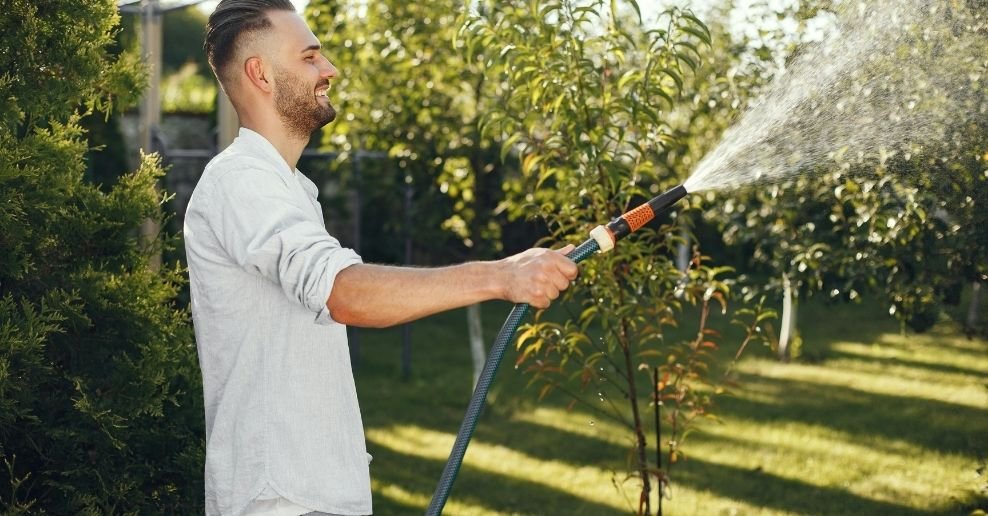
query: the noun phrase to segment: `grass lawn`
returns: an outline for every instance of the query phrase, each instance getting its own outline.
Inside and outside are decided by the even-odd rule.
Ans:
[[[730,396],[720,397],[715,410],[724,423],[704,422],[683,446],[688,459],[672,468],[672,497],[664,502],[665,514],[969,514],[974,507],[988,505],[988,472],[983,469],[988,447],[988,341],[966,339],[952,321],[945,319],[926,335],[903,334],[881,306],[853,305],[825,306],[809,303],[800,311],[805,360],[789,364],[776,363],[764,349],[750,349],[738,367],[743,387]],[[631,436],[623,427],[577,409],[567,412],[563,396],[536,403],[537,387],[525,389],[527,377],[513,367],[515,352],[508,351],[444,514],[629,514],[638,495],[634,481],[624,482]],[[400,330],[360,331],[361,356],[356,376],[372,466],[375,514],[421,514],[430,499],[454,439],[471,392],[471,369],[464,309],[420,321],[413,326],[413,377],[400,380]],[[485,340],[489,344],[511,306],[494,302],[484,306]]]

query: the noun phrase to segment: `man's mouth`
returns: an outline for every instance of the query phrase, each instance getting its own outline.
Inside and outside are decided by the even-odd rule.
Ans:
[[[322,88],[316,89],[315,94],[315,96],[320,97],[328,98],[328,95],[329,85],[326,85],[326,86]]]

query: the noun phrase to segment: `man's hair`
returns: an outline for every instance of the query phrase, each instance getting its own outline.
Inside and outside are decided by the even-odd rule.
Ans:
[[[206,28],[204,47],[208,61],[221,83],[224,81],[224,71],[236,54],[239,46],[247,36],[270,27],[271,23],[267,16],[267,11],[278,10],[296,11],[290,0],[222,0],[210,16]]]

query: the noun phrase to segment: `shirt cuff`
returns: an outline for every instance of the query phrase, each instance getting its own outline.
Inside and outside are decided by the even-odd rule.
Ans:
[[[350,266],[363,263],[361,257],[353,251],[349,249],[344,249],[349,253],[344,259],[336,261],[333,267],[326,271],[324,280],[322,283],[325,287],[322,289],[317,290],[317,295],[321,296],[321,308],[317,314],[315,319],[315,323],[321,325],[326,325],[339,324],[332,318],[329,310],[327,304],[334,285],[337,274],[344,269]]]

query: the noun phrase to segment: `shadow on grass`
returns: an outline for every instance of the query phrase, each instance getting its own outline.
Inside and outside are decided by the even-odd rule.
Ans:
[[[462,468],[451,493],[450,503],[459,502],[482,510],[486,513],[535,514],[613,515],[626,513],[612,507],[576,497],[546,485],[532,483],[509,476],[482,471],[472,467],[467,461]],[[402,453],[383,447],[372,446],[370,451],[375,456],[371,473],[376,482],[401,486],[402,490],[427,499],[431,498],[445,462]],[[375,490],[374,510],[376,514],[422,514],[423,507],[414,506],[405,501],[395,499]],[[446,510],[444,514],[455,515],[456,511]]]
[[[754,470],[691,458],[674,468],[672,489],[688,487],[696,491],[706,491],[756,506],[803,514],[874,514],[918,515],[927,513],[906,506],[864,498],[839,487],[819,486]],[[577,497],[545,485],[479,470],[471,465],[468,458],[455,485],[451,499],[491,513],[604,515],[630,513]],[[576,458],[582,463],[615,465],[615,458],[624,457],[627,451],[624,447],[592,437],[533,423],[512,421],[481,424],[475,438],[490,444],[498,444],[543,460],[564,460]],[[377,482],[402,486],[404,490],[426,498],[430,498],[443,466],[443,461],[419,457],[380,447],[372,447],[375,458],[372,474]],[[381,514],[410,514],[421,512],[421,508],[384,496],[379,491],[375,496],[375,511]],[[666,503],[667,510],[676,511],[676,498]],[[617,487],[613,496],[619,500]],[[567,443],[561,449],[559,442]]]
[[[601,466],[624,467],[623,459],[630,449],[599,438],[579,434],[558,428],[524,421],[513,420],[509,422],[480,421],[473,438],[489,443],[505,446],[539,460],[550,461],[567,459],[582,464],[591,464]],[[559,446],[561,442],[566,443],[564,447]],[[562,450],[566,455],[559,455]]]
[[[865,361],[886,367],[909,367],[920,371],[924,370],[933,372],[976,377],[985,375],[985,371],[977,369],[945,364],[941,364],[899,357],[878,357],[862,355],[849,351],[835,349],[831,346],[826,353],[827,360],[848,360]]]
[[[677,484],[687,484],[698,490],[706,490],[757,506],[776,509],[799,514],[815,514],[910,515],[924,515],[929,513],[904,506],[861,497],[839,488],[818,486],[753,470],[707,462],[693,458],[677,466],[672,472],[674,491]],[[820,500],[834,500],[832,505],[819,504]],[[675,497],[670,504],[674,509]]]
[[[741,375],[742,396],[723,400],[718,407],[718,414],[761,422],[767,425],[777,424],[782,421],[792,421],[825,427],[856,435],[881,437],[892,441],[901,440],[935,451],[967,454],[973,451],[972,434],[988,434],[988,417],[984,411],[968,406],[932,400],[867,392],[848,387],[816,382],[805,379],[794,381],[750,375]],[[743,397],[743,387],[757,384],[765,386],[783,397],[778,404],[759,402]]]

